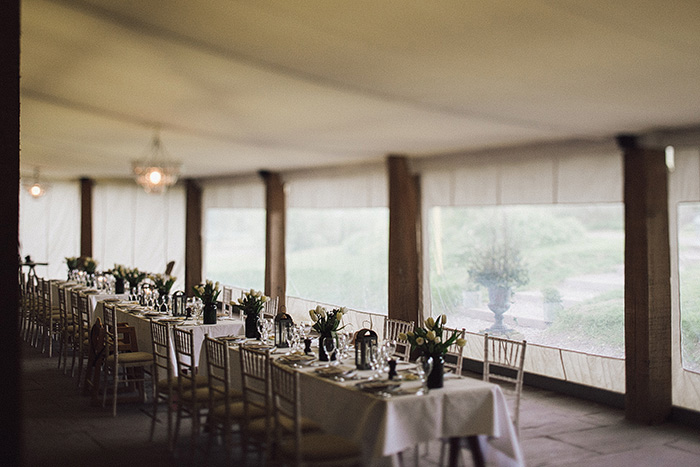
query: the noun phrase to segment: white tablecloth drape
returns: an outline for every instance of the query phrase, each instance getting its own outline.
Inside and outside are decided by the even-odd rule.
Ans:
[[[315,375],[313,367],[301,368],[302,414],[319,422],[325,430],[351,439],[362,446],[366,465],[391,465],[395,460],[393,455],[424,442],[444,438],[484,435],[479,437],[487,465],[502,466],[524,466],[524,458],[508,410],[505,398],[499,386],[472,378],[446,378],[443,388],[431,390],[425,395],[401,395],[384,398],[354,388],[355,381],[337,382]],[[235,347],[231,347],[230,364],[234,384],[240,384],[240,366],[239,353]],[[416,387],[416,381],[403,385]],[[362,375],[368,372],[357,372]]]

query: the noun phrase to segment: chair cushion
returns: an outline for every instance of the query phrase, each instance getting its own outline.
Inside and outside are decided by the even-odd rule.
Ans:
[[[118,360],[120,364],[140,364],[145,365],[153,363],[153,354],[146,352],[128,352],[126,353],[120,353]],[[114,355],[111,355],[105,360],[109,363],[113,362],[114,358]]]
[[[161,392],[167,392],[170,387],[176,390],[178,389],[178,378],[174,377],[170,382],[166,379],[162,379],[158,381],[158,387]],[[196,375],[194,382],[196,387],[204,387],[208,386],[208,377],[201,375]],[[189,388],[191,385],[191,380],[183,379],[183,388]]]
[[[239,401],[228,404],[229,410],[229,416],[232,421],[243,419],[245,417],[244,404],[242,401]],[[209,416],[219,421],[223,421],[226,416],[226,404],[222,404],[215,407],[209,412]],[[252,406],[249,414],[251,418],[265,417],[265,413],[262,409]]]
[[[317,462],[331,460],[344,459],[359,456],[361,452],[359,447],[354,443],[342,437],[336,435],[320,432],[311,432],[313,433],[303,434],[300,448],[302,460],[310,462]],[[280,443],[279,448],[282,458],[293,458],[294,454],[294,442],[290,439],[285,439]]]

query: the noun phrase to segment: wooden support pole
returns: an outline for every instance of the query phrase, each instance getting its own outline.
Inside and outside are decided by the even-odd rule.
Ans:
[[[279,306],[286,305],[286,256],[285,243],[286,221],[286,200],[283,182],[279,174],[261,170],[260,175],[264,180],[266,188],[266,247],[265,270],[265,294],[273,298],[279,296]]]
[[[420,207],[417,180],[410,174],[407,158],[400,156],[389,156],[387,160],[388,164],[390,221],[389,226],[389,241],[388,314],[391,318],[418,322],[420,310],[420,259],[419,236]]]
[[[670,414],[672,403],[671,350],[670,252],[669,245],[668,216],[667,173],[664,150],[638,148],[632,137],[619,137],[618,141],[624,152],[625,252],[625,333],[626,379],[625,410],[626,418],[632,421],[648,424],[658,424],[664,422]]]
[[[80,256],[85,257],[93,257],[93,243],[92,220],[92,196],[94,183],[92,179],[86,178],[80,178],[81,196],[80,241]]]
[[[21,345],[19,329],[18,245],[19,223],[20,102],[20,40],[20,0],[11,0],[3,3],[0,19],[0,89],[2,89],[0,107],[0,149],[3,169],[0,173],[0,195],[3,219],[0,224],[0,301],[2,308],[0,319],[0,386],[3,407],[0,411],[0,438],[4,442],[0,452],[0,465],[7,466],[21,465],[23,441],[21,386]]]
[[[192,296],[192,291],[194,286],[202,283],[202,240],[201,236],[202,226],[202,198],[201,189],[195,180],[185,179],[186,189],[186,204],[185,259],[185,295]]]

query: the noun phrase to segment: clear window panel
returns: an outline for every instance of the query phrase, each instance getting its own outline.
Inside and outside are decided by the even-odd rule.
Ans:
[[[287,281],[287,295],[359,310],[387,314],[388,288],[388,208],[318,209],[291,208],[287,210],[286,253]]]
[[[465,327],[468,331],[502,334],[540,344],[600,355],[624,357],[624,215],[622,203],[587,205],[539,205],[483,207],[433,207],[429,213],[430,279],[432,315],[447,314],[449,327]]]
[[[678,208],[678,264],[679,272],[681,333],[681,353],[683,369],[700,372],[700,203],[694,202],[692,203],[679,203]]]
[[[246,289],[251,288],[258,290],[264,290],[265,250],[265,219],[266,213],[264,209],[224,208],[209,208],[206,212],[204,263],[206,267],[206,278],[229,285]]]

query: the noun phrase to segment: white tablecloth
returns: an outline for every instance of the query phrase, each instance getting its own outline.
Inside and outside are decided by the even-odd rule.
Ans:
[[[523,454],[511,421],[503,392],[497,385],[470,378],[446,378],[443,388],[431,390],[427,395],[399,395],[386,399],[358,390],[354,387],[355,381],[340,383],[314,375],[314,366],[300,369],[302,375],[300,379],[303,415],[318,421],[325,430],[351,439],[361,445],[367,465],[387,465],[394,462],[391,456],[426,441],[444,438],[480,435],[480,442],[488,466],[524,466]],[[234,384],[240,384],[240,366],[239,353],[235,347],[231,347],[230,364]],[[403,385],[416,386],[415,381]],[[368,372],[357,372],[362,375]]]
[[[217,324],[209,325],[197,324],[193,321],[183,321],[173,324],[181,328],[193,331],[193,336],[195,357],[195,361],[198,362],[200,358],[200,353],[204,339],[206,333],[213,337],[243,334],[243,322],[239,319],[219,318]],[[117,308],[117,322],[124,322],[136,329],[137,342],[139,350],[149,352],[153,352],[150,324],[149,318],[139,316],[125,312]],[[103,302],[98,300],[95,312],[95,316],[99,316],[103,321]],[[174,344],[171,342],[173,365],[175,365],[174,354]]]
[[[53,306],[59,306],[58,286],[62,286],[66,288],[66,301],[68,313],[70,314],[71,306],[71,288],[82,285],[73,282],[59,281],[51,281],[51,298]],[[126,299],[129,295],[125,294],[92,293],[91,293],[88,296],[88,306],[89,320],[92,324],[95,320],[96,315],[95,311],[99,302],[105,299],[112,298]],[[102,316],[101,311],[99,316]]]

